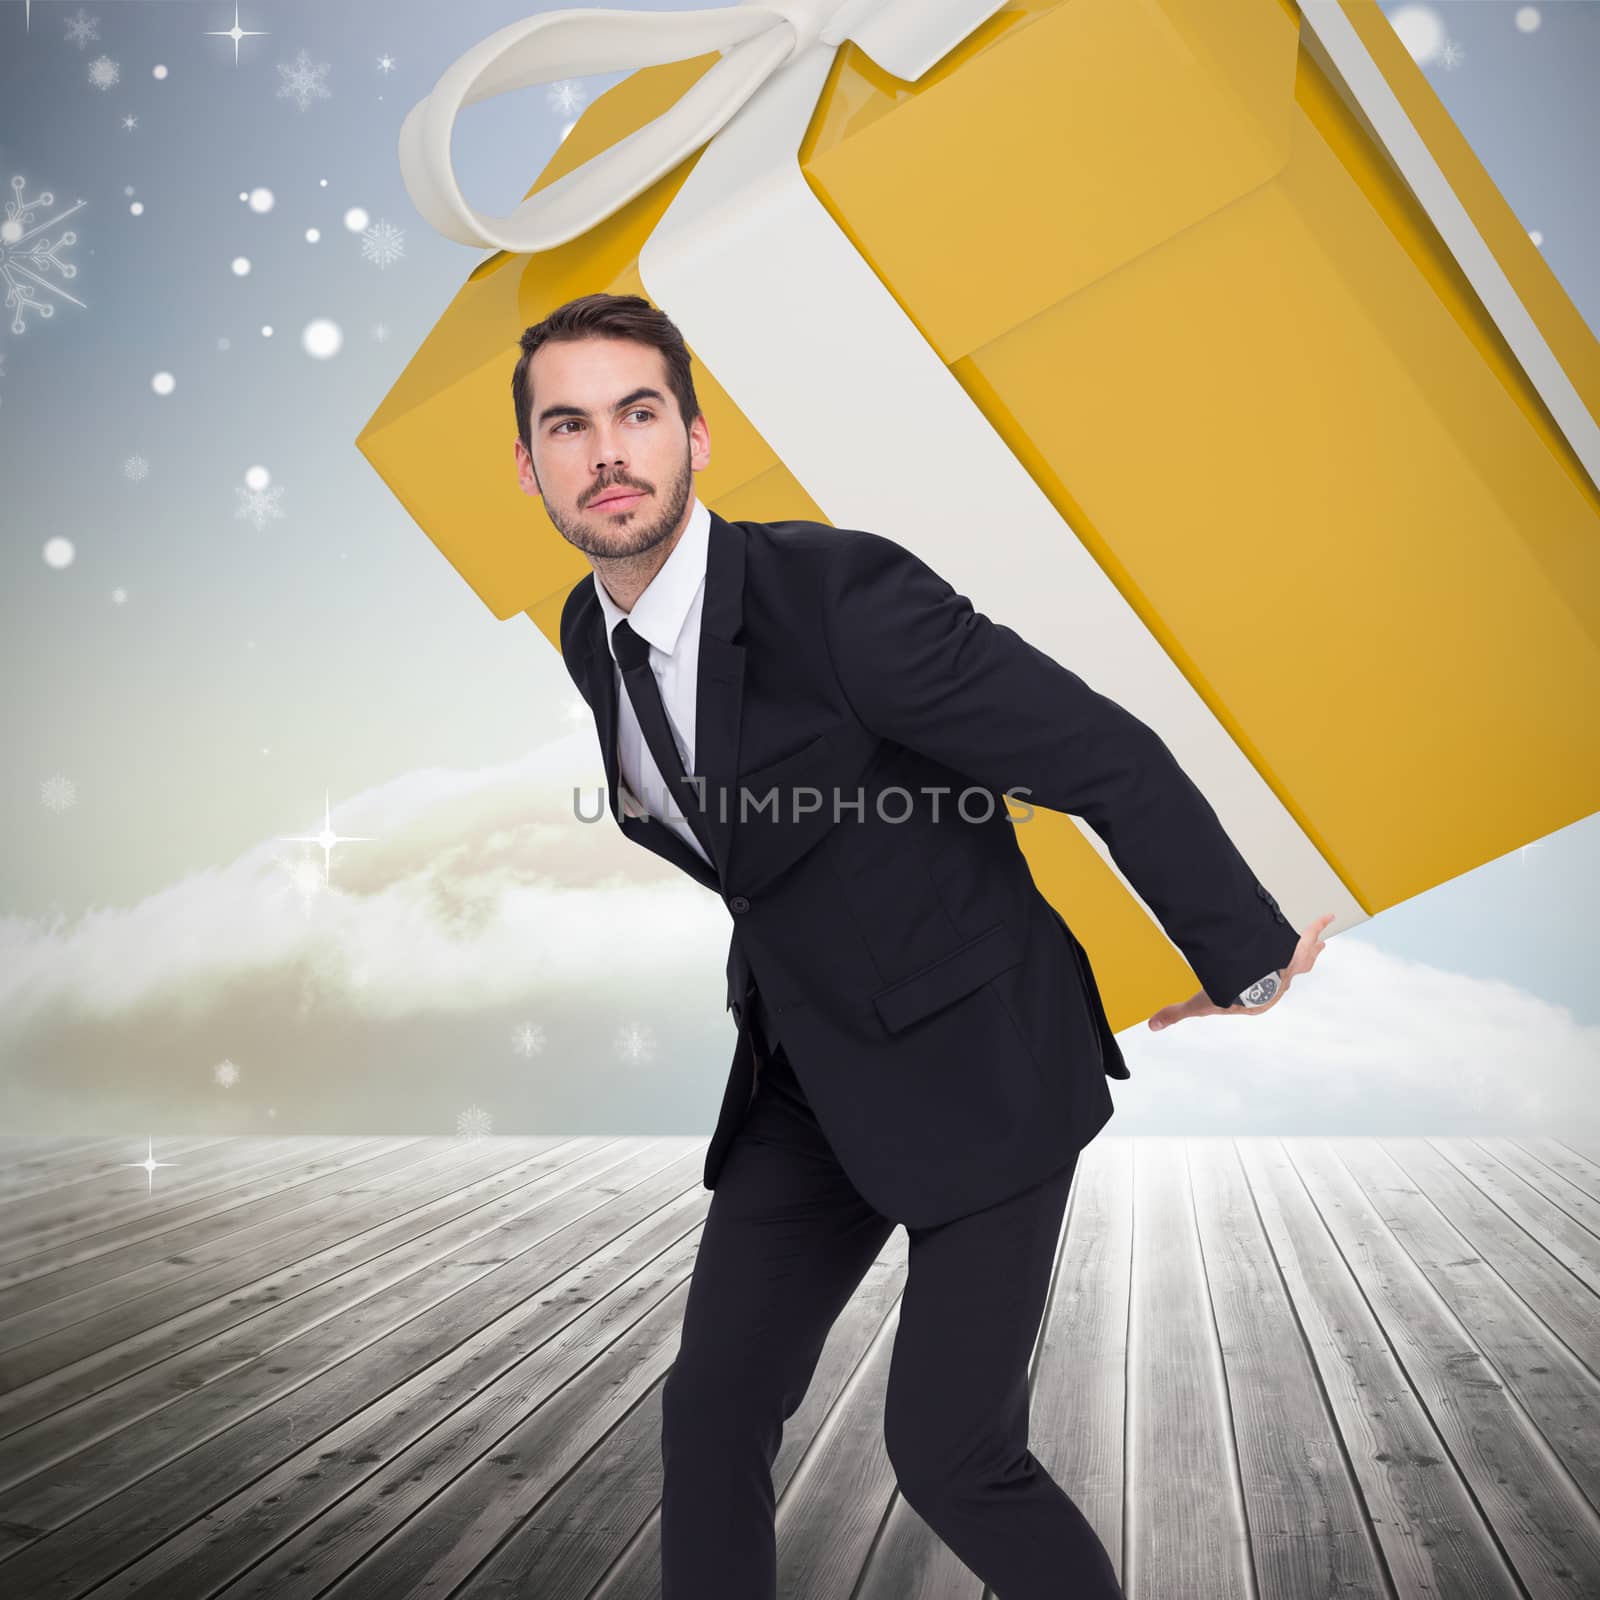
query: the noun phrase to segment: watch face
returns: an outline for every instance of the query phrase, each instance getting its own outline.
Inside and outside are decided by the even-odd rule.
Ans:
[[[1281,979],[1276,971],[1258,980],[1240,995],[1240,1001],[1246,1008],[1258,1008],[1270,1002],[1277,994],[1281,986]]]

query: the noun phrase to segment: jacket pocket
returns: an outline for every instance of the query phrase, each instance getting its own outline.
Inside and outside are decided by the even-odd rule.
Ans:
[[[1110,1026],[1087,953],[1059,912],[1052,905],[1048,908],[1062,930],[1078,969],[1080,979],[1101,1049],[1102,1067],[1106,1075],[1119,1079],[1131,1077],[1115,1035]]]
[[[903,979],[873,993],[872,1001],[884,1025],[894,1033],[968,994],[999,973],[1017,964],[1022,958],[1020,942],[1007,924],[998,922],[964,946]]]

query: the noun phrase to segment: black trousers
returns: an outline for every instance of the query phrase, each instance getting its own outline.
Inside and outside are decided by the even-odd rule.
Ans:
[[[775,1600],[777,1589],[774,1465],[785,1422],[801,1404],[830,1329],[896,1225],[865,1203],[838,1165],[780,1044],[763,1057],[751,1106],[728,1151],[709,1207],[687,1296],[680,1346],[662,1391],[661,1600]],[[1037,1335],[1077,1153],[1056,1175],[991,1207],[935,1226],[908,1229],[908,1264],[885,1399],[885,1444],[903,1496],[933,1530],[1001,1600],[1121,1600],[1122,1591],[1106,1549],[1082,1513],[1027,1449],[1030,1398],[1027,1369]]]

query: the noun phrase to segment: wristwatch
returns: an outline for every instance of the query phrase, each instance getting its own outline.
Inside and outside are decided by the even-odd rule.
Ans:
[[[1238,998],[1240,1004],[1249,1009],[1258,1009],[1270,1003],[1277,995],[1282,987],[1281,971],[1275,969],[1257,980],[1251,985],[1241,992]]]

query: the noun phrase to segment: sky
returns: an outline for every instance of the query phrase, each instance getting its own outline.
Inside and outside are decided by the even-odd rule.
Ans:
[[[32,1133],[710,1133],[733,1046],[722,972],[731,920],[721,901],[607,827],[571,825],[572,786],[599,782],[599,744],[557,653],[525,616],[496,622],[371,470],[353,441],[482,253],[437,236],[410,205],[394,153],[401,118],[466,47],[537,9],[526,4],[268,0],[236,7],[217,0],[0,0],[0,206],[20,193],[75,234],[51,317],[8,306],[0,323],[3,831],[0,853],[0,1127]],[[1523,1130],[1600,1137],[1590,1089],[1600,1058],[1600,989],[1587,910],[1600,876],[1600,830],[1592,817],[1384,912],[1329,942],[1313,974],[1269,1014],[1122,1033],[1130,1071],[1108,1133],[1503,1133]],[[1584,152],[1600,148],[1600,4],[1470,1],[1384,9],[1591,328],[1600,320],[1600,217]],[[575,113],[537,88],[468,109],[454,137],[456,167],[473,202],[503,215],[545,165]],[[322,829],[325,799],[343,843],[331,855],[293,839]],[[582,105],[616,81],[615,73],[577,80]]]

